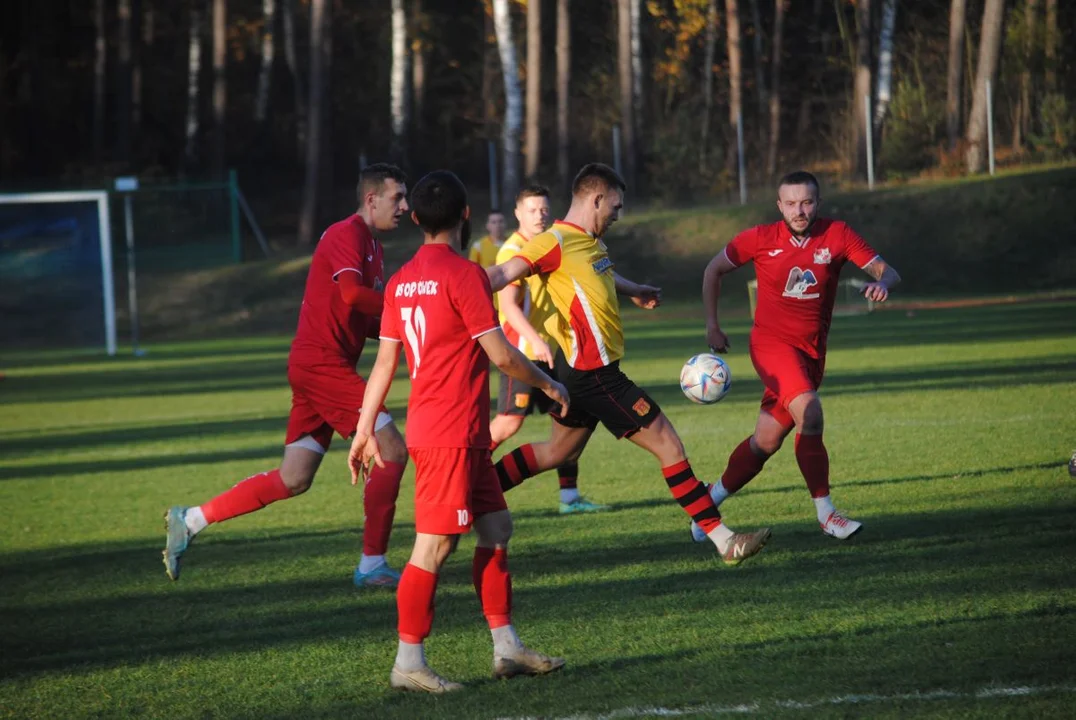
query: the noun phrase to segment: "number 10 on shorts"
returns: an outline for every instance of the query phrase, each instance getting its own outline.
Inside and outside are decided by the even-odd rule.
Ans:
[[[467,509],[458,509],[457,512],[458,525],[461,527],[467,527],[469,523],[469,513]]]

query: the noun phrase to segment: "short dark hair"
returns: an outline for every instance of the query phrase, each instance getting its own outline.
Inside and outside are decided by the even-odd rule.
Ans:
[[[546,186],[539,184],[528,184],[519,191],[516,197],[516,203],[517,205],[529,197],[539,197],[550,198],[550,191]]]
[[[497,214],[504,215],[503,211],[498,208],[491,208],[489,211],[488,216],[491,216]]]
[[[407,177],[403,170],[397,166],[389,163],[374,163],[361,170],[357,190],[359,205],[363,203],[364,196],[369,192],[381,192],[386,180],[391,179],[402,185],[407,183]]]
[[[816,194],[820,194],[820,185],[816,177],[809,172],[800,170],[785,174],[780,180],[778,184],[778,189],[785,185],[809,185],[814,187]]]
[[[426,234],[433,235],[454,228],[461,223],[467,204],[467,194],[465,186],[455,174],[447,170],[438,170],[425,175],[416,185],[411,194],[411,206],[420,227]]]
[[[602,163],[589,163],[580,170],[575,177],[572,184],[572,192],[573,196],[599,192],[612,188],[617,189],[623,194],[626,190],[626,184],[622,177],[611,167]]]

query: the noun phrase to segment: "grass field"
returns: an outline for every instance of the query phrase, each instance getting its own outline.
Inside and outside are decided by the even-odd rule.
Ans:
[[[736,713],[768,717],[1071,717],[1076,695],[1076,488],[1063,465],[1076,446],[1076,302],[885,313],[836,320],[823,395],[837,504],[867,527],[846,544],[821,536],[790,447],[773,459],[762,476],[722,508],[733,527],[773,526],[775,536],[763,554],[737,569],[722,567],[709,547],[689,543],[686,518],[669,496],[655,463],[642,451],[599,432],[582,460],[581,487],[594,499],[613,503],[616,511],[594,517],[559,517],[553,477],[532,480],[508,496],[517,520],[512,547],[517,625],[526,643],[569,659],[566,671],[546,678],[489,681],[490,642],[469,582],[472,538],[464,539],[441,581],[437,619],[427,651],[435,667],[470,687],[444,699],[392,694],[386,678],[394,653],[395,604],[391,593],[353,590],[349,578],[359,551],[360,495],[349,484],[340,440],[308,495],[207,530],[187,554],[182,581],[170,584],[161,568],[162,512],[171,503],[196,503],[277,462],[289,398],[283,372],[288,339],[277,337],[152,346],[144,359],[33,353],[0,355],[0,581],[0,714],[13,717],[453,718],[710,716]],[[650,390],[680,430],[697,472],[712,479],[753,424],[760,388],[746,355],[746,321],[732,326],[734,388],[717,407],[694,407],[680,396],[676,380],[681,361],[702,348],[699,309],[676,305],[655,314],[629,313],[627,372]],[[409,470],[389,560],[403,565],[413,533]],[[526,425],[521,439],[540,439],[547,425],[542,419]],[[406,383],[395,386],[390,406],[402,418]]]

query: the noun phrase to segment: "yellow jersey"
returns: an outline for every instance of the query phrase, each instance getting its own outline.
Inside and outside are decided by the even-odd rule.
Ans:
[[[562,344],[557,340],[559,318],[557,309],[543,280],[535,275],[523,280],[517,281],[511,285],[524,286],[526,290],[522,298],[522,309],[529,322],[543,341],[547,343],[555,354],[557,345]],[[531,360],[536,360],[533,346],[509,324],[502,310],[499,314],[500,322],[509,341],[513,344]],[[518,231],[510,236],[501,247],[496,258],[496,265],[506,262],[519,254],[528,242]]]
[[[503,244],[496,242],[488,235],[472,242],[469,250],[468,257],[472,262],[476,262],[484,268],[486,268],[496,264],[496,258],[499,250]]]
[[[517,255],[530,265],[533,273],[546,288],[557,310],[558,332],[556,336],[571,367],[580,370],[591,370],[606,366],[622,358],[624,353],[624,340],[612,262],[603,242],[578,226],[557,220],[550,229],[527,242]]]

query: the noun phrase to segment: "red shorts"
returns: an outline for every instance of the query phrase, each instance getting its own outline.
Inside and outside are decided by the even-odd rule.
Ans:
[[[309,433],[323,448],[329,449],[334,429],[344,439],[354,434],[367,382],[353,370],[345,367],[323,366],[315,368],[288,366],[288,378],[292,391],[292,405],[288,422],[285,444],[291,444]],[[383,405],[380,410],[387,413]]]
[[[441,535],[452,535],[467,532],[477,516],[508,509],[488,449],[464,448],[420,448],[408,448],[415,465],[415,527],[417,532]]]
[[[800,349],[782,341],[752,338],[750,342],[750,356],[756,370],[765,387],[760,409],[770,415],[785,428],[790,428],[795,424],[787,408],[790,402],[802,393],[817,391],[823,380],[825,357],[815,359]]]

